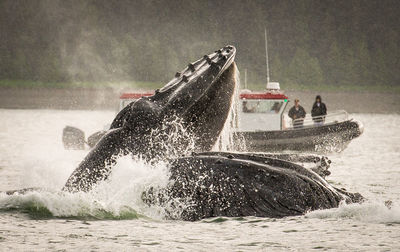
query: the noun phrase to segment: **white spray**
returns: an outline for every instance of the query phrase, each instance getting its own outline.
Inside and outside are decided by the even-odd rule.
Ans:
[[[235,80],[236,86],[235,84],[234,94],[231,101],[231,108],[224,126],[222,131],[217,142],[213,148],[213,151],[237,151],[242,150],[243,144],[241,140],[240,142],[236,136],[235,138],[235,132],[238,127],[239,119],[239,105],[240,83],[240,72],[235,64]]]

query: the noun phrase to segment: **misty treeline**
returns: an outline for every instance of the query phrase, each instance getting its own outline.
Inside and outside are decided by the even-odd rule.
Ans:
[[[249,83],[265,83],[265,62],[264,27],[267,27],[271,75],[273,79],[285,83],[308,85],[326,84],[331,85],[400,85],[400,33],[400,5],[398,0],[358,1],[341,0],[311,1],[296,0],[252,1],[243,0],[233,1],[206,1],[102,0],[83,1],[59,0],[0,0],[0,79],[27,80],[54,82],[99,81],[136,81],[165,82],[172,78],[175,72],[185,67],[187,63],[228,44],[236,45],[238,51],[236,59],[240,71],[247,69]]]

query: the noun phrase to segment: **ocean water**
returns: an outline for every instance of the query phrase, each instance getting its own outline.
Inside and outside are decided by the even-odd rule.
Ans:
[[[108,111],[5,110],[0,111],[0,191],[32,187],[38,187],[44,189],[10,197],[0,192],[0,251],[62,251],[66,250],[103,251],[127,250],[144,251],[304,251],[312,250],[351,251],[395,251],[400,249],[400,115],[354,114],[350,116],[364,123],[364,134],[350,143],[343,152],[330,154],[332,175],[327,178],[329,182],[338,187],[343,187],[352,192],[359,192],[369,200],[362,204],[342,205],[338,208],[311,212],[305,215],[280,219],[247,217],[239,218],[218,217],[195,222],[164,220],[164,209],[146,206],[140,199],[142,191],[151,186],[163,185],[168,182],[168,172],[165,163],[152,167],[139,160],[133,161],[130,157],[121,158],[114,170],[110,180],[101,184],[93,192],[72,194],[59,192],[69,176],[88,151],[68,151],[63,149],[61,138],[62,129],[66,125],[78,126],[88,135],[100,129],[115,116],[114,112]]]

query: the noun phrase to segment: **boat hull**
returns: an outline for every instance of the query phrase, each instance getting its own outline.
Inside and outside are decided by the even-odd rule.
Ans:
[[[332,123],[320,126],[309,127],[305,127],[297,129],[293,129],[276,131],[271,131],[237,132],[235,135],[235,140],[247,151],[265,152],[290,150],[291,151],[304,151],[327,152],[339,152],[345,149],[351,140],[361,135],[363,131],[363,127],[360,122],[353,120],[347,120],[342,122]]]

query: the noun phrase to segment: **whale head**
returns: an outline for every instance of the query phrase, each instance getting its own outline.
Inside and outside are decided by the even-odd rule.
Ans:
[[[230,112],[236,85],[236,68],[234,61],[236,50],[234,46],[226,46],[190,64],[181,72],[176,73],[175,77],[162,88],[156,91],[154,95],[149,97],[143,97],[131,103],[118,113],[111,125],[110,129],[100,140],[75,170],[67,181],[64,190],[71,191],[89,191],[99,180],[105,180],[109,175],[118,155],[122,153],[129,153],[140,156],[147,161],[154,161],[167,159],[187,154],[192,151],[209,151],[216,142],[222,130]]]
[[[236,85],[236,76],[237,70],[234,61],[236,53],[236,48],[232,46],[226,46],[210,54],[205,55],[200,59],[191,63],[180,72],[176,73],[174,78],[170,81],[162,88],[156,91],[154,95],[149,97],[144,97],[130,104],[123,110],[119,114],[111,125],[111,128],[118,128],[122,127],[129,128],[132,134],[143,135],[155,130],[161,130],[168,131],[168,124],[178,118],[180,124],[195,141],[194,147],[196,151],[203,150],[208,150],[212,148],[221,132],[230,111]],[[174,144],[183,145],[178,141]]]

